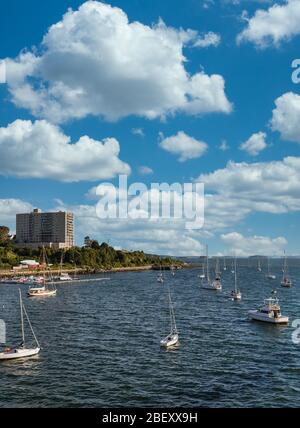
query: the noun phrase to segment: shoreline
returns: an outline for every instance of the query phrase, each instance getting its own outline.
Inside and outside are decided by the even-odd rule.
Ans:
[[[144,266],[116,267],[109,269],[101,269],[81,268],[73,269],[75,268],[57,269],[52,269],[49,271],[53,275],[59,275],[62,273],[74,274],[83,275],[95,275],[104,273],[127,272],[149,271],[151,270],[155,271],[159,271],[161,269],[159,267],[152,265],[146,265]],[[4,270],[0,270],[0,279],[5,278],[20,277],[37,276],[41,276],[44,270],[36,269],[34,270],[24,270],[18,271]],[[179,270],[183,268],[187,268],[190,266],[188,265],[179,266],[175,265],[175,270]],[[165,266],[162,270],[171,270],[171,266]]]

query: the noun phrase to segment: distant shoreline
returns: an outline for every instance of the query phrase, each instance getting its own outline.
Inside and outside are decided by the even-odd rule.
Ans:
[[[73,269],[75,268],[65,269],[51,269],[51,275],[58,275],[62,273],[74,274],[83,275],[95,275],[103,273],[125,272],[146,271],[151,271],[149,270],[158,271],[159,267],[152,265],[146,265],[144,266],[116,267],[109,269],[101,269],[81,268]],[[16,271],[14,272],[10,270],[0,270],[0,278],[22,277],[33,276],[39,276],[43,274],[43,270],[28,270]],[[176,270],[189,267],[189,265],[184,265],[180,267],[175,267],[175,271]],[[161,268],[164,270],[171,270],[170,266],[166,266]]]

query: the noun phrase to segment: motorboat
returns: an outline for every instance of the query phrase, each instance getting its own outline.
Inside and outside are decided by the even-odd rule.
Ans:
[[[288,324],[289,320],[290,319],[286,316],[281,315],[281,309],[279,305],[279,301],[276,296],[276,292],[272,291],[272,297],[265,299],[262,307],[257,310],[252,310],[248,312],[250,319],[257,321],[265,322],[275,324]]]

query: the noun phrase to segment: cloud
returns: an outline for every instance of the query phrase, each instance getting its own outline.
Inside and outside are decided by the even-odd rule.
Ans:
[[[195,47],[204,48],[212,46],[216,47],[220,44],[221,40],[221,36],[219,34],[209,31],[211,32],[206,33],[201,36],[198,37],[193,46]]]
[[[300,211],[300,190],[299,186],[300,176],[300,157],[287,157],[280,161],[276,161],[256,163],[241,163],[229,162],[225,168],[217,170],[209,174],[203,174],[198,177],[197,181],[204,183],[207,195],[206,198],[206,218],[208,214],[208,210],[220,211],[219,217],[221,222],[224,226],[232,224],[244,218],[252,212],[260,212],[278,214]],[[216,219],[216,213],[212,217]],[[230,215],[233,215],[232,220]]]
[[[254,236],[246,237],[241,234],[236,232],[234,232],[227,234],[222,234],[221,239],[229,248],[228,252],[234,255],[238,256],[245,257],[253,255],[271,255],[269,256],[278,255],[276,256],[282,255],[284,249],[287,244],[287,240],[283,237],[272,238],[264,236]]]
[[[158,254],[183,256],[190,255],[199,255],[203,250],[203,246],[200,240],[203,236],[207,236],[202,230],[192,231],[185,230],[185,220],[175,219],[166,219],[152,220],[145,218],[139,218],[134,216],[133,209],[128,219],[101,219],[97,217],[96,205],[79,205],[71,206],[60,204],[56,209],[70,210],[75,213],[77,233],[82,236],[89,235],[96,239],[103,240],[109,238],[111,243],[115,246],[121,248],[126,248],[132,250],[144,250],[145,252]],[[134,204],[141,201],[147,196],[147,192],[133,200]],[[96,199],[94,188],[89,192]]]
[[[132,128],[131,132],[133,133],[131,134],[138,136],[143,137],[145,136],[144,129],[142,128]]]
[[[275,100],[276,107],[273,112],[271,123],[272,130],[280,132],[281,136],[284,140],[292,141],[300,144],[300,95],[290,92],[284,94]]]
[[[44,118],[55,123],[82,118],[92,115],[112,121],[131,115],[141,116],[149,119],[160,118],[177,113],[184,113],[194,115],[216,112],[231,113],[232,107],[225,94],[225,83],[223,77],[217,74],[208,75],[203,72],[190,75],[185,68],[186,59],[183,52],[184,47],[193,45],[199,38],[197,31],[177,29],[168,27],[161,21],[151,27],[136,21],[130,23],[124,10],[96,1],[86,1],[75,11],[69,9],[60,22],[51,26],[45,35],[40,48],[36,51],[23,52],[15,59],[6,59],[8,86],[14,104],[30,111],[34,116]]]
[[[139,166],[139,174],[144,175],[150,175],[154,173],[153,169],[149,167],[145,166],[141,166],[140,168]]]
[[[204,155],[208,148],[208,145],[204,142],[195,139],[189,136],[182,131],[180,131],[175,135],[167,138],[163,138],[159,144],[162,149],[176,155],[179,155],[179,162],[184,162],[188,160],[198,158]]]
[[[107,138],[102,141],[97,141],[87,136],[83,136],[75,143],[71,145],[71,139],[63,133],[61,129],[43,120],[34,122],[21,120],[17,120],[4,128],[0,128],[0,174],[10,176],[26,178],[46,178],[68,182],[84,180],[98,180],[111,178],[118,174],[130,174],[130,167],[119,159],[120,146],[117,140],[113,138]]]
[[[250,19],[246,18],[247,22],[247,26],[238,36],[237,40],[239,43],[245,41],[251,42],[260,48],[265,48],[273,45],[274,46],[278,47],[281,42],[287,41],[300,34],[300,28],[299,24],[300,20],[300,4],[299,0],[286,0],[283,5],[277,3],[269,8],[268,10],[257,10],[254,16]]]
[[[16,214],[21,213],[31,212],[33,208],[31,204],[27,202],[23,201],[19,199],[0,199],[0,225],[4,225],[10,227],[13,232],[15,229],[15,218]]]
[[[229,146],[226,140],[223,140],[220,145],[219,148],[220,150],[224,152],[228,150],[229,150],[230,147]]]
[[[267,147],[266,141],[266,133],[262,132],[257,132],[259,133],[254,133],[247,141],[242,144],[241,143],[240,149],[247,152],[250,156],[256,156]]]

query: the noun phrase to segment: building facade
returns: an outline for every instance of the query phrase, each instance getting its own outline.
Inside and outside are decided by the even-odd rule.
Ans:
[[[31,213],[21,214],[17,214],[16,219],[16,244],[20,247],[31,248],[35,249],[43,246],[58,249],[68,249],[74,247],[74,213],[64,212],[43,213],[40,209],[36,209]]]

